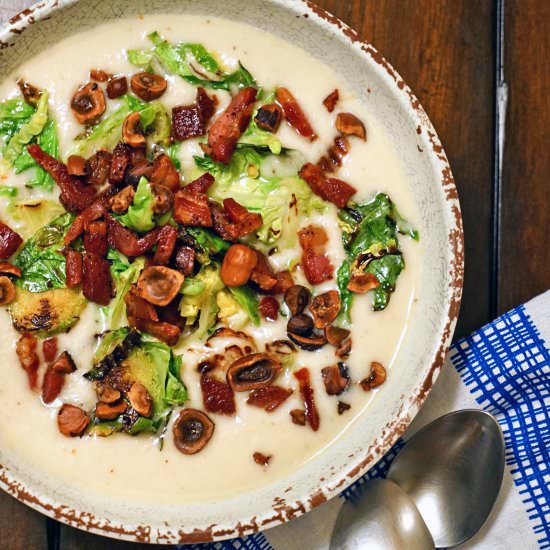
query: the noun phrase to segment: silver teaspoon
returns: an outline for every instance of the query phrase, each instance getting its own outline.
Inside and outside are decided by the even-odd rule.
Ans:
[[[390,481],[378,478],[368,481],[362,489],[361,497],[357,503],[347,502],[343,505],[336,522],[331,539],[330,550],[434,550],[434,544],[431,536],[423,520],[413,502],[399,486]]]
[[[449,548],[465,542],[477,533],[486,520],[497,498],[503,480],[505,447],[502,432],[494,417],[487,413],[477,410],[463,410],[444,415],[426,426],[413,436],[394,460],[386,477],[397,483],[414,502],[429,530],[437,547]]]

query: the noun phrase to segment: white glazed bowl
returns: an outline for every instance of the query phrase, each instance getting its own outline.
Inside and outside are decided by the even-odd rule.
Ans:
[[[354,31],[332,16],[303,0],[71,0],[47,0],[15,17],[0,32],[0,74],[7,74],[23,61],[66,36],[114,18],[152,13],[193,13],[229,18],[265,30],[299,46],[328,65],[342,76],[383,126],[403,163],[422,217],[420,231],[426,251],[413,321],[404,339],[399,357],[392,369],[391,382],[382,387],[368,409],[368,414],[357,420],[337,442],[289,476],[257,491],[209,503],[146,507],[123,502],[115,508],[76,491],[10,460],[10,449],[0,449],[0,486],[15,497],[39,511],[69,525],[107,536],[142,542],[161,543],[201,542],[238,536],[271,527],[296,517],[339,493],[376,463],[404,431],[417,413],[437,377],[452,336],[460,304],[463,273],[463,235],[458,197],[448,162],[435,131],[415,96],[395,71],[373,47],[360,41]]]

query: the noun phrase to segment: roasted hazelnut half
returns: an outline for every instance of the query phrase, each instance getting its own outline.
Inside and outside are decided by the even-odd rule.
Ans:
[[[132,203],[135,195],[135,190],[130,184],[109,199],[109,204],[112,211],[116,214],[124,214],[128,209]]]
[[[121,397],[121,392],[111,386],[103,386],[99,392],[99,396],[102,402],[109,404],[112,404],[118,401]]]
[[[366,140],[366,130],[364,125],[361,120],[354,115],[350,113],[338,113],[336,120],[336,128],[341,134],[346,135],[353,135],[358,137],[363,140]]]
[[[80,124],[93,124],[102,116],[106,108],[105,98],[103,90],[95,83],[91,82],[77,89],[71,101],[71,108],[74,116]]]
[[[287,326],[287,330],[288,332],[302,336],[308,336],[312,333],[314,326],[313,319],[309,316],[303,313],[294,316],[288,321]]]
[[[265,105],[259,108],[254,120],[259,128],[273,133],[277,132],[282,119],[282,110],[280,106],[275,103]]]
[[[58,430],[64,435],[68,437],[76,437],[82,435],[89,423],[90,419],[86,412],[76,406],[68,404],[64,404],[60,409],[57,418]]]
[[[339,395],[349,388],[350,384],[350,377],[346,365],[341,362],[340,363],[323,368],[321,372],[327,395]]]
[[[9,262],[1,261],[0,262],[0,274],[12,275],[13,276],[17,277],[21,277],[22,273],[20,268],[15,266]]]
[[[145,101],[150,101],[159,98],[165,91],[167,87],[167,81],[162,76],[146,72],[140,72],[131,77],[131,89],[139,98]]]
[[[293,285],[287,289],[284,294],[284,300],[288,307],[292,316],[302,313],[309,303],[311,296],[310,290],[301,285]]]
[[[57,372],[65,374],[69,374],[75,371],[77,367],[72,357],[68,351],[64,351],[56,360],[52,365],[52,369]]]
[[[184,281],[184,276],[179,272],[173,269],[162,266],[151,266],[144,269],[139,278],[137,285],[137,294],[150,303],[157,306],[166,306],[176,297]]]
[[[363,294],[367,292],[380,286],[380,282],[378,280],[375,275],[369,272],[360,272],[352,274],[352,275],[348,284],[347,289],[355,293]]]
[[[349,330],[331,325],[325,326],[325,336],[328,342],[329,343],[334,346],[339,347],[342,342],[351,334]]]
[[[134,112],[129,114],[124,121],[122,128],[122,133],[123,141],[130,146],[136,148],[146,146],[146,140],[141,127],[139,112]]]
[[[240,392],[258,389],[269,385],[276,377],[281,369],[281,364],[274,355],[267,353],[253,353],[237,359],[229,368],[227,372],[227,381],[234,391]]]
[[[223,282],[227,286],[234,287],[243,285],[247,283],[252,273],[258,262],[258,256],[255,251],[245,245],[239,244],[234,244],[228,250],[224,257],[220,272],[220,276]]]
[[[371,370],[368,376],[360,382],[360,385],[364,391],[369,391],[379,386],[386,381],[386,369],[380,363],[376,362],[371,362]]]
[[[173,428],[173,432],[174,444],[179,451],[185,454],[195,454],[202,450],[211,438],[213,434],[215,426],[212,420],[204,413],[195,409],[183,409],[174,423]]]
[[[103,420],[113,420],[126,411],[127,405],[125,401],[121,400],[119,402],[111,403],[107,403],[100,401],[96,404],[95,413],[96,418]]]
[[[338,315],[341,306],[340,297],[338,291],[332,290],[319,295],[315,296],[312,301],[309,308],[314,318],[314,324],[316,328],[323,329],[335,320]]]
[[[16,293],[15,286],[9,278],[5,276],[0,276],[0,306],[9,304],[15,299]]]
[[[289,412],[293,423],[297,425],[304,426],[306,425],[306,420],[305,411],[302,409],[294,409]]]
[[[127,394],[128,399],[133,409],[139,413],[142,417],[149,417],[152,412],[153,403],[150,395],[146,388],[140,382],[135,382],[131,387]]]
[[[26,102],[31,105],[36,106],[40,98],[42,91],[38,88],[31,84],[27,81],[23,79],[18,79],[17,84]]]
[[[314,351],[324,346],[327,342],[326,338],[322,335],[303,336],[289,332],[288,335],[291,341],[298,345],[302,349],[308,351]]]
[[[340,358],[344,359],[348,358],[352,348],[352,341],[351,337],[349,337],[344,340],[341,343],[338,348],[335,352],[335,355]]]
[[[163,215],[171,210],[174,202],[174,195],[172,191],[167,187],[163,185],[150,183],[151,189],[153,197],[153,213],[156,215]]]

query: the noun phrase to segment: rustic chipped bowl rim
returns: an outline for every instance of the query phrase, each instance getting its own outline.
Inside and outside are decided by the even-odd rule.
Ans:
[[[308,0],[265,0],[273,5],[288,11],[290,16],[303,17],[344,43],[373,70],[382,70],[389,76],[392,92],[416,125],[417,138],[430,158],[431,175],[438,177],[440,186],[433,191],[443,206],[441,213],[449,242],[447,272],[442,277],[448,284],[437,315],[444,323],[433,336],[434,350],[427,359],[421,383],[408,395],[394,417],[382,430],[381,436],[359,454],[351,454],[345,470],[333,473],[318,482],[315,489],[290,502],[288,495],[282,493],[274,498],[269,510],[257,510],[257,514],[227,516],[217,524],[192,521],[178,529],[174,526],[140,524],[141,517],[131,522],[114,520],[110,517],[96,517],[86,508],[64,504],[34,484],[23,482],[17,472],[0,463],[0,487],[19,500],[42,513],[69,525],[101,535],[132,541],[168,544],[214,541],[244,535],[281,524],[310,510],[341,492],[376,463],[404,432],[424,402],[438,375],[453,334],[460,305],[463,277],[463,231],[458,196],[449,164],[436,132],[416,97],[397,72],[372,45],[361,41],[357,33],[340,20]],[[61,8],[79,4],[83,0],[48,0],[36,4],[15,16],[0,29],[0,50],[14,45],[14,41],[28,26],[51,18]]]

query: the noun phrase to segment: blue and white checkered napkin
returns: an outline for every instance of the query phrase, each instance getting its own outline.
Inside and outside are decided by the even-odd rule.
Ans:
[[[425,405],[405,435],[404,440],[430,421],[448,412],[464,408],[483,408],[498,419],[505,437],[507,466],[502,490],[493,512],[481,531],[460,549],[493,550],[550,549],[550,290],[546,293],[513,310],[452,346],[447,359],[448,365],[443,370]],[[282,550],[326,550],[328,546],[333,525],[344,499],[351,499],[360,492],[361,484],[371,477],[383,476],[392,460],[405,441],[401,441],[365,476],[344,492],[339,499],[334,499],[296,520],[263,533],[222,543],[186,546],[181,549]]]

